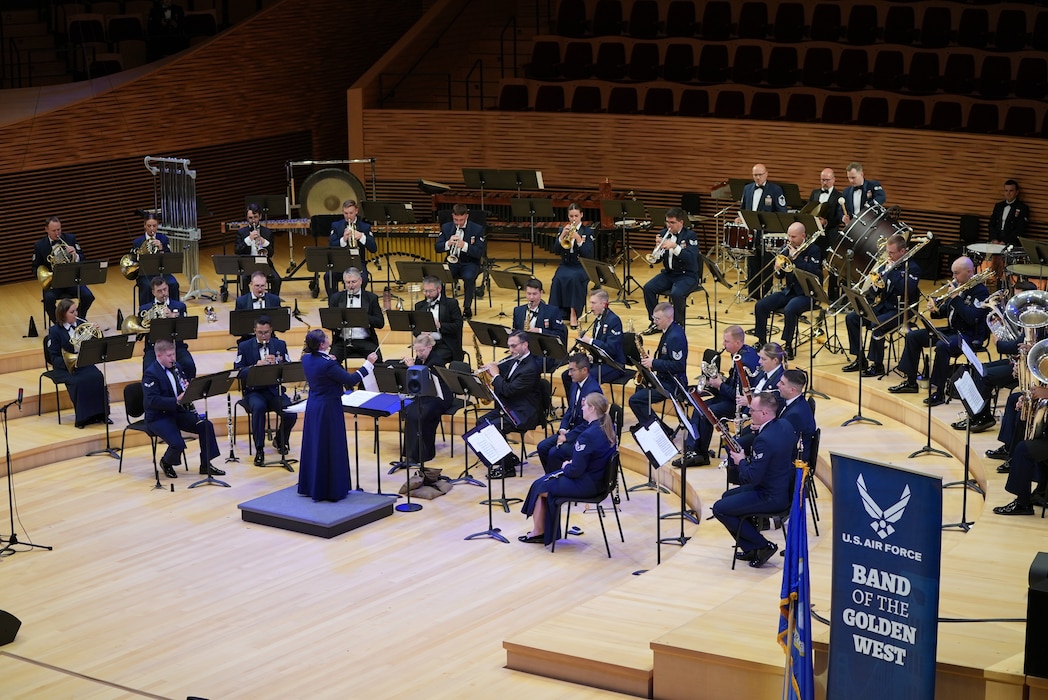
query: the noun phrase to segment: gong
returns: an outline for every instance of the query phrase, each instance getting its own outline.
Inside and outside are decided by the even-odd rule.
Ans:
[[[359,207],[365,196],[365,188],[359,179],[349,171],[333,168],[326,168],[311,174],[304,182],[299,192],[299,201],[301,216],[308,217],[319,214],[342,214],[342,202],[355,199]]]

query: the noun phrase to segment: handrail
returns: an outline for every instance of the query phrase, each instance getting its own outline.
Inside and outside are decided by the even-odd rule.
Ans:
[[[512,36],[512,44],[513,70],[512,77],[518,77],[517,61],[518,57],[517,52],[518,48],[517,43],[517,30],[516,16],[512,15],[501,29],[499,38],[500,70],[500,78],[506,78],[505,41],[505,35],[507,28],[512,27],[513,31]]]
[[[383,76],[399,77],[395,85],[400,85],[409,78],[429,76],[435,78],[443,78],[446,83],[446,89],[447,108],[452,110],[452,83],[451,74],[446,72],[421,72],[412,74],[398,73],[378,73],[379,92],[381,96],[379,100],[379,108],[384,107],[385,100],[394,98],[396,95],[396,91],[393,87],[386,93],[383,92]]]
[[[471,66],[471,67],[465,78],[465,88],[466,110],[470,110],[470,81],[475,69],[479,69],[480,101],[481,110],[484,108],[484,90],[483,63],[482,59],[478,57]]]

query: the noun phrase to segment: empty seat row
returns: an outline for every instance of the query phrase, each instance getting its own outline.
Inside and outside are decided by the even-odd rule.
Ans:
[[[107,15],[92,13],[68,15],[66,35],[70,44],[97,43],[114,43],[128,39],[141,39],[144,35],[145,26],[142,16],[137,14]],[[183,28],[188,37],[211,36],[218,32],[216,14],[214,10],[192,11],[185,14]]]
[[[787,96],[780,92],[748,89],[729,85],[706,88],[683,88],[668,85],[632,86],[585,83],[564,83],[552,84],[526,81],[503,83],[497,108],[506,111],[569,111],[581,113],[640,114],[652,116],[676,116],[758,119],[905,128],[927,128],[944,131],[1048,137],[1048,105],[1030,102],[1001,106],[994,102],[971,99],[913,98],[878,92],[850,95],[815,89],[793,90]]]
[[[634,0],[627,11],[622,0],[597,0],[590,14],[584,0],[560,0],[553,32],[566,37],[627,35],[635,38],[678,37],[697,37],[718,42],[732,38],[772,39],[777,42],[799,42],[807,39],[865,45],[882,42],[940,48],[950,45],[1011,51],[1048,46],[1048,11],[1011,6],[1001,7],[955,7],[950,3],[917,3],[884,8],[868,3],[845,4],[821,2],[810,5],[787,0],[769,8],[770,3],[751,1],[735,4],[725,0],[711,0],[702,4],[681,0],[673,0],[666,4],[651,0]]]

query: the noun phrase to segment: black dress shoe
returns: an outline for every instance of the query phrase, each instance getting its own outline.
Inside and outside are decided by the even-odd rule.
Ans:
[[[165,462],[161,459],[159,463],[161,469],[166,477],[174,479],[179,477],[173,465],[169,464]]]
[[[944,396],[940,393],[937,392],[926,398],[923,401],[924,404],[932,407],[944,404],[945,402]]]
[[[710,461],[708,456],[694,451],[686,451],[682,458],[677,459],[672,462],[672,466],[684,468],[709,465]]]
[[[996,425],[996,419],[992,416],[987,416],[987,417],[973,421],[971,427],[971,432],[978,433],[988,430]]]
[[[659,332],[658,328],[653,322],[648,328],[641,332],[641,335],[648,336],[654,335]]]
[[[879,377],[885,374],[883,366],[874,364],[867,367],[861,374],[865,377],[872,378]]]
[[[967,417],[962,419],[951,423],[951,427],[956,430],[965,430],[967,427]]]
[[[535,536],[524,535],[518,536],[518,541],[525,543],[543,543],[544,535],[540,534]]]
[[[1034,515],[1034,510],[1031,504],[1020,504],[1018,498],[1005,506],[995,507],[993,510],[994,513],[1000,515]]]
[[[736,552],[735,557],[737,560],[744,561],[751,561],[754,557],[754,550],[747,551],[743,551],[739,550],[741,551]]]
[[[1006,461],[997,467],[996,471],[1000,474],[1006,474],[1010,473],[1010,461]]]
[[[791,360],[795,359],[796,354],[795,350],[791,345],[785,345],[784,350],[787,360]]]
[[[1009,453],[1007,446],[1002,445],[994,449],[985,451],[985,455],[989,458],[994,459],[1008,459]]]
[[[888,391],[892,393],[918,393],[919,388],[916,382],[905,381],[888,389]]]
[[[749,562],[749,566],[753,568],[760,568],[775,554],[778,549],[777,545],[774,543],[769,543],[768,546],[758,549],[754,552],[753,559]]]
[[[209,474],[215,476],[222,476],[226,474],[224,470],[214,467],[210,465],[200,466],[199,474],[203,475],[207,475]]]
[[[843,366],[842,369],[843,372],[855,372],[860,371],[866,369],[867,365],[865,361],[860,359],[857,359],[852,362]]]
[[[277,450],[279,454],[284,455],[289,454],[289,445],[287,442],[281,443],[277,440],[272,441],[273,448]]]
[[[256,466],[264,466],[265,460],[264,453],[262,449],[257,449],[255,455],[253,464]]]

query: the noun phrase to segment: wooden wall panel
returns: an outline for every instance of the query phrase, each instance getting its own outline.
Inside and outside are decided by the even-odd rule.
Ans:
[[[1004,179],[1018,178],[1032,207],[1036,234],[1048,238],[1048,206],[1031,197],[1048,189],[1048,178],[1043,167],[1048,151],[1048,142],[1034,139],[813,124],[777,123],[671,117],[530,113],[364,110],[363,145],[368,156],[377,158],[383,173],[403,173],[403,179],[422,177],[451,184],[462,183],[461,167],[541,169],[548,187],[593,187],[607,176],[616,190],[708,193],[715,184],[731,177],[748,178],[753,163],[761,161],[769,168],[770,179],[797,182],[805,194],[818,184],[819,171],[828,165],[836,170],[838,187],[848,186],[844,171],[848,161],[861,161],[869,178],[882,181],[890,203],[903,207],[903,220],[922,233],[929,228],[946,240],[956,240],[956,217],[967,212],[986,217],[1001,194]],[[702,213],[712,215],[714,203],[706,197]]]

